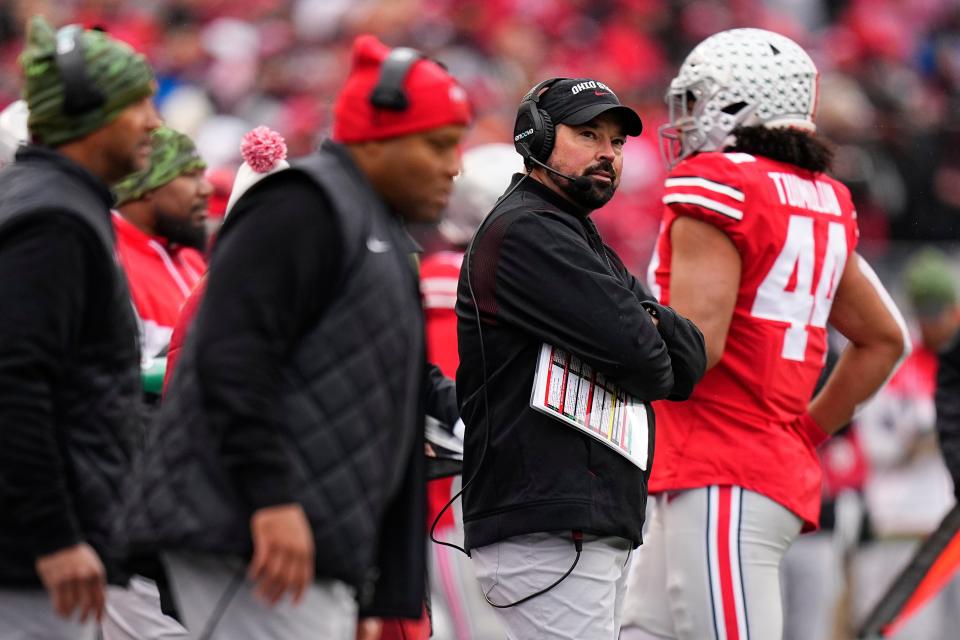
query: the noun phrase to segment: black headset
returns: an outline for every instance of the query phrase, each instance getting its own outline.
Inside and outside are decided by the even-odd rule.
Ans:
[[[64,96],[62,108],[63,113],[68,116],[77,116],[87,113],[104,105],[106,101],[106,95],[89,80],[87,73],[85,59],[85,50],[82,38],[83,28],[78,25],[69,25],[57,31],[55,61],[64,90]]]
[[[517,152],[525,158],[529,156],[543,163],[547,161],[553,149],[555,138],[555,126],[549,114],[545,111],[539,108],[539,101],[542,95],[546,93],[552,85],[564,78],[555,77],[543,81],[534,86],[522,99],[518,109],[514,130],[514,142]]]
[[[370,102],[374,107],[397,112],[405,111],[409,106],[409,99],[403,88],[405,79],[412,67],[419,61],[429,58],[415,49],[407,47],[397,47],[392,50],[382,64],[377,83],[370,95]]]

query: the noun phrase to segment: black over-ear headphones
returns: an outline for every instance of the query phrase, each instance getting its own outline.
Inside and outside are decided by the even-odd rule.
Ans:
[[[86,69],[84,45],[81,36],[84,29],[78,25],[70,25],[57,31],[55,61],[59,76],[64,88],[63,113],[69,116],[78,116],[100,107],[106,102],[106,95],[89,80]]]
[[[519,105],[514,130],[514,142],[517,152],[525,158],[531,156],[542,163],[546,162],[552,151],[555,140],[555,126],[547,112],[539,108],[538,104],[541,96],[555,83],[564,78],[554,77],[541,82],[534,86],[524,97]]]
[[[392,111],[405,111],[409,106],[409,99],[403,88],[404,81],[411,68],[420,60],[428,57],[414,49],[406,47],[399,47],[392,50],[381,66],[377,84],[370,95],[370,102],[375,107]]]

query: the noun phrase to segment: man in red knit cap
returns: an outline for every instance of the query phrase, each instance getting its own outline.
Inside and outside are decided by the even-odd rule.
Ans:
[[[348,639],[377,636],[376,623],[356,631],[358,616],[420,617],[425,585],[423,425],[427,414],[450,426],[457,416],[453,383],[426,364],[419,287],[406,222],[435,222],[445,207],[460,165],[460,142],[472,117],[464,90],[440,65],[409,49],[389,49],[371,36],[360,36],[354,44],[351,74],[336,101],[333,135],[318,152],[258,181],[237,201],[220,232],[211,259],[206,288],[126,503],[127,532],[133,552],[161,551],[187,629],[200,636],[238,640],[270,637]]]

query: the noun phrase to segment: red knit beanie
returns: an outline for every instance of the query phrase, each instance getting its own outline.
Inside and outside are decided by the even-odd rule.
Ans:
[[[352,143],[383,139],[416,133],[448,125],[470,125],[471,114],[466,92],[450,74],[434,61],[423,59],[415,63],[404,80],[403,87],[410,103],[405,111],[393,111],[374,107],[370,101],[370,96],[379,79],[380,67],[391,50],[372,35],[360,35],[353,43],[351,72],[335,103],[332,136],[336,142]]]

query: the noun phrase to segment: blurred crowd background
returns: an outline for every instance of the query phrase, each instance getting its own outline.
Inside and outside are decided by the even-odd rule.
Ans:
[[[38,0],[0,0],[0,108],[19,97],[21,83],[17,62],[28,16],[41,13],[57,26],[73,22],[101,26],[147,55],[161,83],[156,101],[167,124],[195,139],[216,188],[210,214],[222,214],[237,165],[241,135],[258,125],[267,125],[284,135],[292,158],[310,152],[328,131],[332,102],[348,71],[350,45],[356,33],[373,32],[389,44],[414,46],[444,62],[466,87],[478,117],[466,146],[510,141],[517,102],[534,83],[551,76],[592,77],[604,81],[643,116],[645,133],[628,143],[620,193],[594,217],[606,237],[637,275],[644,274],[659,222],[664,168],[659,154],[657,128],[666,121],[663,93],[681,61],[697,42],[715,32],[740,25],[781,31],[807,48],[822,72],[818,127],[836,151],[834,174],[851,188],[860,218],[861,252],[871,261],[910,319],[918,354],[860,421],[852,435],[837,439],[826,452],[825,531],[797,546],[787,568],[788,638],[845,637],[852,617],[859,619],[954,500],[933,437],[933,354],[943,341],[930,338],[932,322],[946,335],[960,327],[956,285],[960,219],[960,0]],[[960,581],[932,623],[956,630],[952,619],[960,616]],[[841,494],[858,496],[853,507],[834,509]],[[818,615],[822,628],[835,630],[810,634]],[[931,258],[931,244],[944,252]],[[935,309],[922,310],[934,297]]]
[[[960,239],[960,3],[950,0],[137,0],[5,0],[0,4],[0,107],[19,97],[20,81],[16,64],[27,16],[41,12],[57,25],[73,22],[102,26],[148,55],[160,78],[159,106],[169,125],[194,137],[224,190],[237,163],[239,137],[255,125],[267,124],[285,136],[293,157],[308,152],[328,128],[331,102],[348,69],[348,47],[356,32],[374,32],[391,45],[414,45],[442,60],[464,83],[480,117],[467,144],[509,140],[517,101],[533,83],[553,75],[598,77],[643,115],[646,133],[628,146],[621,194],[597,216],[608,237],[634,269],[643,270],[659,217],[659,191],[664,173],[658,150],[657,126],[666,120],[662,95],[678,65],[694,44],[713,32],[736,26],[756,26],[785,33],[809,49],[822,72],[819,127],[837,148],[836,174],[854,190],[866,252],[880,261],[901,241],[950,241]]]

